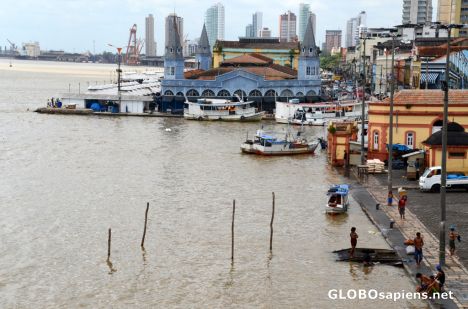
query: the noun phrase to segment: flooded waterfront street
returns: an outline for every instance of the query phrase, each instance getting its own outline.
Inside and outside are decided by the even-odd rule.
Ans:
[[[426,308],[426,303],[418,301],[365,300],[330,300],[327,295],[330,289],[374,289],[384,292],[414,291],[414,285],[402,269],[381,265],[365,268],[361,265],[335,262],[331,251],[349,247],[349,229],[356,225],[359,236],[358,246],[388,248],[387,244],[356,203],[352,202],[348,215],[331,217],[324,214],[328,185],[342,181],[338,173],[326,165],[326,154],[319,150],[312,156],[266,158],[240,154],[239,146],[249,131],[252,135],[261,124],[189,122],[182,119],[43,115],[26,110],[45,105],[46,98],[68,91],[68,83],[85,85],[99,77],[108,80],[113,66],[82,64],[64,64],[23,61],[9,69],[7,60],[0,60],[0,212],[0,308],[353,308]],[[230,259],[232,199],[236,199],[235,260],[232,268]],[[268,251],[271,211],[271,194],[277,194],[272,258]],[[151,202],[144,253],[140,247],[146,202]],[[107,263],[107,230],[112,227],[112,249],[111,260],[116,271],[110,274]],[[305,136],[323,136],[323,127],[307,127]],[[264,125],[280,130],[286,127],[265,121]]]

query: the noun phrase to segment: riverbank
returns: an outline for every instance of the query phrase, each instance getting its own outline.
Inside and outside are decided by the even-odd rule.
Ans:
[[[355,182],[353,189],[353,196],[368,216],[371,221],[376,225],[384,236],[391,247],[395,249],[404,261],[404,267],[410,277],[414,282],[416,287],[415,275],[418,272],[428,275],[435,273],[435,268],[438,263],[438,248],[439,244],[438,239],[434,236],[434,232],[428,229],[411,210],[412,206],[407,207],[405,216],[406,220],[401,220],[396,206],[386,206],[386,192],[387,186],[383,184],[383,180],[387,175],[369,175],[367,181],[363,182]],[[430,301],[430,305],[434,308],[468,308],[468,300],[465,295],[468,295],[468,272],[458,258],[454,258],[447,256],[445,270],[447,279],[446,284],[446,290],[454,293],[455,298],[453,301],[449,300],[438,300]],[[421,232],[425,242],[423,266],[417,268],[413,257],[406,254],[405,247],[403,243],[405,239],[414,239],[416,232]],[[432,198],[432,202],[421,205],[426,208],[433,209],[432,218],[438,215],[437,208],[431,207],[431,204],[437,203],[437,199]],[[403,187],[410,188],[415,186],[408,183],[402,183],[401,181],[396,183]],[[417,204],[416,200],[413,201],[410,196],[409,201],[409,205]],[[394,228],[390,228],[390,221],[395,222]],[[352,175],[357,178],[357,174],[353,170]],[[379,210],[375,207],[378,203],[380,204]]]

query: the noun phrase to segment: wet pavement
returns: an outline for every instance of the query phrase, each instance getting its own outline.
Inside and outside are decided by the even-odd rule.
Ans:
[[[424,263],[428,268],[417,269],[409,258],[405,264],[405,268],[413,277],[416,270],[428,275],[435,272],[435,267],[439,262],[439,242],[440,194],[421,192],[416,188],[416,182],[407,182],[402,171],[395,171],[394,176],[394,192],[398,186],[407,188],[408,200],[407,209],[404,220],[400,219],[396,204],[392,206],[386,206],[387,192],[387,174],[370,175],[362,184],[374,199],[363,204],[369,209],[375,209],[375,203],[381,203],[380,211],[374,211],[377,215],[370,214],[370,217],[381,230],[385,236],[385,230],[376,222],[376,218],[381,217],[384,212],[386,217],[380,220],[387,226],[390,220],[395,221],[395,229],[399,230],[405,239],[411,239],[415,237],[416,232],[421,232],[425,242],[424,249]],[[464,242],[460,242],[457,254],[453,257],[449,256],[447,247],[446,265],[444,269],[447,277],[446,285],[447,291],[453,291],[456,297],[455,302],[459,308],[468,308],[468,272],[466,268],[467,258],[467,250],[463,246]],[[466,217],[466,213],[463,209],[464,205],[463,201],[468,194],[464,192],[447,192],[447,228],[454,223],[462,236],[466,234],[466,226],[463,221]],[[404,247],[402,243],[390,233],[390,238],[395,238],[396,242],[390,244],[398,251],[399,247]],[[445,304],[431,303],[440,308],[448,308],[453,306]],[[366,200],[361,196],[360,200]],[[448,246],[448,238],[446,242]]]

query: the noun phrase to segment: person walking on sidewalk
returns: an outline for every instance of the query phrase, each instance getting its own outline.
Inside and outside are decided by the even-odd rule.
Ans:
[[[353,258],[354,256],[355,249],[357,244],[358,234],[356,232],[356,228],[352,226],[350,236],[351,245],[350,258]]]
[[[388,192],[388,197],[387,202],[388,206],[392,206],[393,202],[393,192],[391,191]]]
[[[458,239],[458,241],[461,241],[461,238],[459,234],[455,231],[455,227],[453,225],[451,228],[450,226],[449,239],[450,255],[453,256],[455,252],[456,248],[455,244],[455,240]]]
[[[424,242],[420,232],[417,232],[416,234],[416,238],[414,238],[414,242],[415,252],[414,254],[416,262],[417,267],[419,267],[422,261],[423,255],[422,249],[424,244]]]
[[[398,208],[400,216],[401,219],[405,219],[405,211],[407,198],[406,195],[404,195],[399,199],[398,204]]]

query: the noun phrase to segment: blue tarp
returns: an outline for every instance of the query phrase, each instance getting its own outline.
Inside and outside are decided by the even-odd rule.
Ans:
[[[328,190],[328,194],[347,195],[349,192],[349,185],[345,184],[339,184],[341,185],[335,185],[333,186]]]
[[[455,174],[449,174],[448,176],[447,174],[447,179],[458,179],[460,180],[464,179],[468,179],[468,177],[467,176],[463,176]]]
[[[97,112],[99,112],[101,109],[101,107],[99,103],[93,103],[90,108],[94,111]]]
[[[408,151],[413,150],[413,149],[405,145],[401,144],[394,144],[392,145],[393,151]],[[387,143],[386,145],[387,149],[389,149],[389,145]]]

